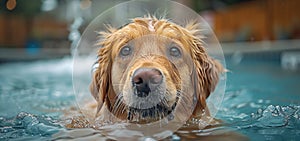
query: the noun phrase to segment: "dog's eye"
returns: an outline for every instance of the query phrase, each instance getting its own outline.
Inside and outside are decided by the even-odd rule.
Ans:
[[[180,50],[176,47],[171,47],[169,51],[170,51],[170,55],[176,57],[180,57],[181,55],[181,54]]]
[[[127,56],[131,54],[131,50],[130,46],[126,46],[122,48],[120,52],[120,55],[123,56]]]

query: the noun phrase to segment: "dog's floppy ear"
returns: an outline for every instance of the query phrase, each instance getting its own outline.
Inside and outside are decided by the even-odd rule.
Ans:
[[[203,114],[204,111],[206,113],[205,114],[209,115],[209,111],[207,109],[206,100],[213,91],[214,91],[219,80],[219,74],[225,71],[223,67],[218,61],[213,59],[206,54],[205,52],[198,54],[195,51],[197,58],[196,56],[195,65],[195,74],[194,74],[196,78],[195,81],[195,87],[198,99],[197,104],[193,113],[194,116],[199,116],[199,114]],[[197,47],[199,48],[197,49],[201,48],[203,47]]]
[[[194,62],[194,71],[192,78],[196,78],[194,80],[195,91],[197,95],[198,100],[195,108],[193,114],[193,116],[200,116],[203,114],[209,115],[209,111],[207,109],[206,100],[210,94],[214,91],[217,84],[219,80],[219,74],[225,72],[225,70],[221,64],[216,60],[215,60],[208,55],[203,45],[204,44],[201,38],[201,35],[196,35],[200,32],[199,31],[196,27],[199,25],[195,24],[189,24],[191,25],[187,25],[186,29],[188,29],[193,36],[191,37],[192,41],[190,41],[191,45],[191,55]]]
[[[110,59],[110,48],[107,46],[103,46],[99,49],[98,54],[98,58],[97,62],[99,66],[98,66],[94,72],[92,77],[92,81],[90,85],[90,91],[93,96],[97,102],[97,104],[98,102],[96,115],[98,115],[99,111],[100,111],[107,96],[111,82],[110,75],[112,64],[110,63],[112,63]]]

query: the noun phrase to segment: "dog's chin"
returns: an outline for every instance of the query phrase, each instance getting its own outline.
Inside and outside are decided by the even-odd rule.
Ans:
[[[127,120],[128,120],[133,123],[145,123],[154,122],[162,119],[166,117],[171,118],[173,118],[172,113],[176,106],[177,101],[170,107],[169,107],[161,103],[160,103],[153,107],[146,109],[140,109],[132,107],[128,107]],[[173,119],[168,119],[171,120]]]
[[[169,119],[167,120],[172,120],[173,116],[172,115],[173,112],[176,107],[178,99],[178,95],[177,98],[175,100],[171,100],[174,102],[168,102],[167,98],[165,97],[155,98],[158,99],[159,99],[157,103],[153,103],[153,102],[154,100],[144,98],[144,99],[139,101],[135,103],[131,103],[127,108],[127,120],[133,123],[148,123],[157,121],[167,117]],[[140,108],[141,105],[149,105],[149,103],[152,103],[152,105],[151,106],[147,106],[147,108]]]

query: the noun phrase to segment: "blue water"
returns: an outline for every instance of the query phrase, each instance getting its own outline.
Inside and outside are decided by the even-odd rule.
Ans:
[[[61,118],[64,112],[72,107],[76,107],[75,97],[73,93],[71,72],[72,66],[72,59],[67,58],[56,60],[0,64],[0,140],[40,140],[63,139],[80,139],[85,140],[99,138],[105,139],[98,130],[91,129],[79,129],[67,130],[63,125]],[[281,69],[279,61],[243,61],[238,64],[231,62],[229,58],[227,61],[227,67],[230,71],[227,75],[227,87],[222,106],[217,115],[217,117],[225,122],[227,127],[238,133],[243,134],[252,140],[300,140],[300,75],[299,71],[289,71]],[[173,135],[169,139],[178,140],[180,137]]]

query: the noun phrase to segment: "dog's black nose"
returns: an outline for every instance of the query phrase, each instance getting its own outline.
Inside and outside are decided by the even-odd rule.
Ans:
[[[134,73],[132,79],[133,84],[136,88],[136,92],[137,96],[141,97],[145,97],[148,96],[149,93],[157,88],[162,82],[163,77],[161,72],[157,69],[151,68],[139,68],[141,69],[137,69]]]

